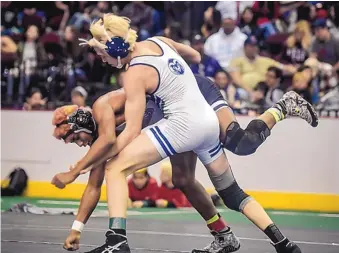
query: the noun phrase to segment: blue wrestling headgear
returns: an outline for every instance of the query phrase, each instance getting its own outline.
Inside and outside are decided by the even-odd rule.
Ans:
[[[105,43],[107,47],[106,52],[112,57],[117,59],[118,61],[118,65],[116,66],[119,70],[120,69],[124,66],[123,65],[121,62],[121,58],[125,58],[129,53],[130,44],[120,37],[113,37]]]
[[[71,128],[67,133],[66,135],[62,137],[65,140],[70,134],[74,133],[85,132],[89,134],[94,136],[96,131],[96,124],[94,120],[91,112],[83,109],[79,109],[72,113],[69,117],[68,115],[67,119],[56,125],[58,127],[61,125],[66,124],[70,124]]]
[[[119,58],[124,58],[128,55],[130,46],[130,44],[120,37],[112,37],[110,42],[109,39],[106,43],[107,48],[106,51],[111,57],[116,58],[121,57]]]

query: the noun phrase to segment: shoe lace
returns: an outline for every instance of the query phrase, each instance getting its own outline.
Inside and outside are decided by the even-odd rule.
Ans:
[[[212,241],[208,246],[203,249],[206,250],[213,250],[211,249],[215,250],[220,249],[222,242],[224,242],[224,240],[222,240],[218,235],[217,237],[216,235],[215,240]]]

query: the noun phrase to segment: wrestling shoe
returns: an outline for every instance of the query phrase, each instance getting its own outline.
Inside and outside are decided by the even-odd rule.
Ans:
[[[311,104],[309,103],[294,91],[289,91],[279,100],[273,108],[275,108],[279,110],[283,113],[284,117],[289,116],[295,116],[305,120],[306,121],[313,127],[316,127],[318,124],[318,116]]]
[[[131,253],[127,240],[127,236],[120,234],[116,234],[112,231],[110,230],[106,232],[106,243],[103,245],[90,251],[84,253]]]
[[[273,244],[273,245],[275,248],[277,253],[302,253],[300,249],[295,243],[290,241],[286,238],[283,241],[277,244]]]
[[[228,253],[237,251],[240,247],[240,242],[239,240],[231,230],[228,231],[223,233],[211,232],[211,233],[214,237],[214,241],[207,246],[203,249],[195,249],[191,252],[194,253]]]

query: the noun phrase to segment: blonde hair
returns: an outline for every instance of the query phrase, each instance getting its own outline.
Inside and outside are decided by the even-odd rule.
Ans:
[[[172,177],[172,166],[170,162],[167,161],[162,163],[161,164],[160,166],[161,172],[165,173],[170,176]]]
[[[68,106],[63,106],[59,108],[58,108],[54,111],[53,115],[52,124],[57,127],[55,127],[53,135],[56,138],[60,140],[62,137],[66,135],[71,128],[72,127],[68,124],[63,124],[59,126],[56,126],[57,125],[66,120],[68,116],[77,110],[78,110],[79,107],[76,105],[70,105]]]
[[[297,22],[295,27],[294,32],[299,31],[303,32],[303,36],[301,42],[302,46],[305,50],[309,48],[311,44],[312,36],[310,26],[308,22],[303,20]],[[289,36],[286,42],[286,43],[289,48],[294,47],[296,43],[296,39],[295,34],[293,34]]]
[[[108,14],[104,14],[103,18],[96,21],[92,23],[90,27],[90,31],[93,37],[93,38],[88,41],[82,39],[79,40],[84,41],[78,45],[84,45],[86,44],[92,47],[97,49],[102,50],[106,49],[107,47],[102,41],[110,40],[112,36],[113,37],[120,37],[124,39],[130,45],[129,50],[133,52],[137,37],[138,37],[136,31],[130,28],[130,20],[126,17],[121,17],[110,13]]]

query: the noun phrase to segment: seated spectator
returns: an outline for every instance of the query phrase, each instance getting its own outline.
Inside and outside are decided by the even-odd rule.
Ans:
[[[197,35],[193,38],[191,46],[200,53],[201,57],[202,58],[200,63],[198,64],[194,64],[190,65],[191,69],[194,74],[199,74],[203,76],[210,77],[214,78],[216,72],[222,69],[217,60],[209,56],[204,53],[204,40],[202,36],[201,35]]]
[[[257,27],[256,22],[254,18],[254,14],[252,8],[248,7],[246,7],[242,13],[241,16],[239,24],[240,31],[249,37],[250,36],[255,36],[257,32]]]
[[[174,208],[189,207],[191,206],[184,194],[178,189],[174,187],[173,183],[172,182],[172,168],[171,163],[167,162],[163,162],[161,165],[161,175],[160,173],[161,186],[160,186],[156,202],[155,202],[157,207],[162,208]]]
[[[330,7],[329,13],[329,17],[327,21],[327,24],[329,28],[330,33],[337,39],[339,39],[339,3],[338,3],[333,6]]]
[[[173,23],[177,23],[180,28],[180,33],[181,37],[177,39],[179,40],[178,41],[190,39],[192,35],[191,34],[192,30],[191,23],[192,20],[191,15],[195,15],[192,12],[191,4],[193,4],[189,1],[164,1],[164,13],[165,19],[166,29],[170,28],[170,27]]]
[[[317,58],[321,62],[330,63],[333,67],[333,71],[339,70],[339,40],[335,39],[331,34],[326,24],[326,19],[319,19],[314,22],[313,26],[315,30],[315,39],[312,44],[311,49],[311,57]]]
[[[153,13],[154,9],[151,6],[147,5],[142,1],[132,1],[124,7],[120,14],[121,16],[125,16],[131,19],[131,26],[137,30],[138,32],[138,40],[142,41],[148,38],[152,35],[153,21]]]
[[[292,64],[298,66],[304,63],[305,61],[308,57],[308,52],[310,48],[311,44],[312,35],[310,29],[309,23],[306,21],[299,21],[296,25],[293,34],[289,36],[286,42],[286,46],[283,50],[281,61],[284,62]]]
[[[39,37],[39,31],[37,26],[33,25],[32,25],[30,26],[29,26],[25,34],[25,41],[18,44],[18,50],[19,60],[21,64],[26,64],[29,60],[30,64],[28,65],[34,68],[38,66],[40,67],[47,62],[47,55],[45,51],[44,46],[38,41]],[[28,70],[31,72],[34,70]]]
[[[215,33],[220,29],[221,25],[221,19],[222,21],[221,15],[219,11],[212,7],[209,7],[204,13],[204,23],[201,28],[201,32],[204,37],[204,38],[208,38],[211,35]]]
[[[44,110],[46,105],[47,99],[43,99],[43,98],[42,94],[40,90],[36,88],[32,88],[32,89],[26,103],[24,103],[23,110],[31,111],[34,110]]]
[[[252,95],[252,102],[257,103],[255,104],[261,105],[264,110],[268,109],[281,99],[284,94],[284,91],[280,89],[280,87],[282,76],[282,70],[276,67],[272,66],[267,69],[266,77],[264,82],[260,82],[255,89],[255,90]]]
[[[75,27],[71,26],[67,26],[65,30],[64,37],[63,45],[64,47],[64,57],[66,57],[66,59],[72,59],[72,61],[75,65],[76,67],[80,68],[84,66],[84,65],[87,61],[86,53],[86,49],[82,47],[79,46],[79,32]]]
[[[227,100],[227,101],[231,107],[233,106],[235,101],[236,95],[236,91],[235,87],[231,84],[231,79],[229,75],[226,71],[222,70],[218,70],[220,71],[217,71],[214,77],[215,81],[215,83],[218,87],[225,100]]]
[[[257,41],[255,37],[252,36],[245,40],[244,47],[244,56],[233,59],[231,63],[229,68],[229,72],[231,76],[234,83],[249,93],[251,93],[258,83],[265,80],[265,76],[269,67],[274,66],[279,68],[288,73],[294,73],[297,69],[291,65],[284,65],[272,59],[267,57],[263,57],[258,55],[258,50]],[[243,96],[247,96],[244,93]]]
[[[159,188],[156,180],[149,175],[147,168],[143,168],[133,173],[132,178],[128,181],[129,195],[130,201],[131,199],[130,207],[136,208],[149,207],[154,207],[158,192]]]
[[[312,100],[311,87],[309,83],[309,81],[306,75],[302,72],[298,72],[294,74],[292,82],[292,86],[288,89],[294,91],[297,93],[310,103],[312,103]]]
[[[250,8],[253,6],[254,2],[255,1],[218,1],[216,5],[216,9],[220,11],[222,16],[227,15],[231,15],[235,17],[235,20],[239,20],[240,18],[241,13],[243,13],[246,8]]]
[[[71,94],[72,104],[76,105],[80,107],[90,108],[86,105],[86,100],[88,96],[88,94],[86,90],[82,87],[81,86],[77,86],[77,87],[73,89]]]
[[[243,49],[244,45],[243,44],[246,39],[246,35],[242,33],[236,25],[236,16],[231,16],[227,15],[223,16],[223,20],[222,27],[218,32],[210,36],[205,43],[204,50],[206,54],[216,59],[223,68],[227,68],[229,65],[232,59],[243,55]]]

